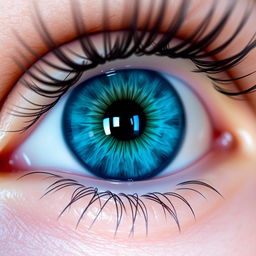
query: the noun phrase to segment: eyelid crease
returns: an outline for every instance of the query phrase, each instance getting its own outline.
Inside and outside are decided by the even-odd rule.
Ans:
[[[216,8],[216,4],[213,4],[206,16],[195,31],[189,37],[179,44],[172,47],[170,45],[178,30],[182,27],[189,5],[189,0],[183,0],[176,15],[172,20],[166,33],[159,35],[158,31],[160,30],[165,13],[167,1],[163,0],[157,12],[156,18],[151,19],[148,13],[146,25],[141,28],[138,23],[140,11],[140,2],[137,1],[134,8],[135,19],[130,21],[130,29],[122,31],[122,37],[117,37],[114,42],[109,32],[106,11],[104,17],[104,28],[107,32],[103,33],[104,51],[103,55],[99,54],[92,40],[91,40],[85,24],[82,20],[82,15],[78,4],[72,5],[73,20],[79,42],[88,61],[81,64],[75,62],[61,49],[57,46],[44,23],[38,8],[36,10],[38,19],[36,23],[41,38],[49,50],[52,50],[57,59],[62,62],[64,66],[57,66],[42,58],[41,60],[49,66],[62,71],[69,72],[72,74],[71,78],[63,80],[57,79],[35,65],[36,70],[44,79],[37,75],[18,61],[16,61],[20,68],[37,82],[50,86],[50,90],[38,86],[36,82],[22,81],[25,86],[43,97],[55,99],[48,105],[38,105],[31,102],[34,108],[19,111],[15,110],[13,114],[19,117],[31,117],[31,119],[20,131],[25,131],[36,123],[39,118],[45,113],[49,111],[58,101],[79,79],[83,72],[111,60],[126,58],[133,54],[140,56],[155,54],[159,56],[167,56],[171,58],[190,58],[195,64],[197,69],[193,71],[206,73],[211,80],[213,74],[214,75],[230,69],[239,64],[249,53],[255,46],[256,40],[253,38],[243,50],[236,54],[228,58],[220,60],[208,60],[207,58],[211,57],[225,50],[236,37],[243,28],[252,12],[250,6],[248,6],[236,30],[223,44],[208,52],[204,51],[209,47],[222,31],[234,10],[237,2],[230,4],[217,24],[208,34],[203,35],[210,23]],[[218,85],[219,79],[213,77],[213,85],[216,90],[228,95],[231,93]],[[37,58],[38,56],[18,35],[18,38],[24,47]],[[149,27],[151,23],[155,24],[153,28]],[[241,94],[246,92],[240,92],[235,95]],[[242,76],[241,79],[250,75]],[[52,90],[53,86],[57,90]],[[229,79],[230,82],[235,80]]]

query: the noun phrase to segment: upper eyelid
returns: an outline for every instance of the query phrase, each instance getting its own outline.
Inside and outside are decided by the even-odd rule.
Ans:
[[[39,53],[39,56],[45,55],[44,54],[48,51],[41,46],[40,45],[40,49],[35,50]],[[47,17],[47,19],[51,20],[52,18],[56,19],[56,17],[53,17],[51,16],[52,12],[51,7],[53,6],[47,6],[47,8],[44,8],[48,10],[49,14]],[[61,34],[58,35],[56,31],[54,33],[56,34],[58,38],[59,44],[61,44],[67,41],[67,38],[64,39],[63,37],[61,40]],[[99,28],[97,28],[98,24],[96,22],[96,27],[90,29],[95,30],[99,30]],[[69,5],[68,7],[64,5],[65,6],[61,6],[62,9],[65,8],[69,9]],[[61,10],[60,14],[65,14],[65,11]],[[62,36],[67,37],[67,34],[62,33],[65,34]],[[35,36],[34,37],[33,34],[32,35],[33,41]],[[197,7],[198,3],[194,5]],[[31,30],[30,32],[32,33],[34,31]],[[69,38],[69,42],[71,39],[72,38]],[[29,44],[31,43],[28,39]],[[32,15],[28,15],[26,16],[30,16]],[[66,18],[68,19],[68,15]],[[22,28],[21,26],[21,30],[22,32]],[[54,4],[53,7],[55,7]],[[56,22],[59,23],[59,22],[60,21]],[[61,28],[59,27],[58,27],[59,29]],[[66,29],[69,30],[69,28]],[[38,44],[38,43],[39,42],[35,43]],[[11,18],[10,21],[11,23]],[[32,47],[34,47],[33,45]]]
[[[200,58],[205,58],[206,56],[210,56],[210,53],[213,54],[220,52],[221,52],[231,43],[232,43],[239,33],[241,31],[248,21],[249,17],[251,13],[251,8],[247,8],[240,22],[236,28],[236,30],[221,44],[206,54],[202,54],[197,56]],[[39,33],[42,40],[47,46],[49,50],[58,48],[58,44],[55,44],[55,40],[51,35],[47,27],[47,26],[44,25],[44,21],[41,16],[38,10],[37,11],[39,27],[41,31]],[[224,27],[226,26],[225,22],[229,20],[235,8],[233,7],[236,5],[230,5],[227,11],[223,17],[221,17],[222,21],[224,25],[220,25]],[[29,47],[27,43],[18,35],[17,36],[18,38],[26,50],[30,53],[35,57],[37,58],[41,58],[40,55],[33,51],[31,47]],[[81,14],[80,11],[77,13],[72,13],[74,17],[78,14],[79,19],[78,17],[74,21],[74,25],[78,30],[77,32],[79,37],[79,33],[81,33],[79,23],[83,22],[82,27],[85,23],[82,20]],[[214,14],[216,5],[214,4],[209,10],[209,17],[207,21],[207,15],[204,21],[205,22],[210,22],[212,18],[211,16]],[[206,68],[202,69],[208,73],[209,71],[209,77],[212,78],[211,74],[215,74],[215,72],[211,71]],[[176,31],[178,34],[178,32],[183,26],[183,20]],[[204,27],[204,29],[202,26],[204,33],[209,25],[209,24]],[[164,3],[169,1],[162,1],[163,8],[164,7],[166,7]],[[240,57],[244,58],[248,53],[245,53]],[[186,8],[184,3],[187,1],[185,0],[181,3],[183,3],[184,7],[183,9]],[[230,65],[230,69],[233,65],[233,62],[231,61],[229,67]],[[58,56],[59,59],[65,55],[61,53],[61,57]],[[184,14],[185,18],[187,14],[187,9]],[[54,64],[48,62],[47,64],[49,65],[53,65]],[[217,39],[213,37],[213,43]],[[22,66],[24,70],[26,70],[25,66],[26,65]],[[136,6],[140,7],[140,4],[136,5]],[[222,32],[222,28],[221,27],[220,32],[221,33]],[[87,30],[83,31],[81,31],[87,33]],[[76,69],[80,67],[76,65]],[[73,9],[73,12],[77,10]],[[236,81],[239,78],[235,78]],[[216,78],[214,82],[217,82]],[[190,33],[193,35],[194,32]],[[216,68],[216,74],[218,71],[217,70]],[[202,35],[198,38],[200,39]],[[179,10],[182,11],[182,8]],[[212,42],[208,44],[210,45]],[[23,58],[25,58],[24,56],[23,54]],[[166,13],[162,14],[165,15]],[[73,63],[69,63],[72,64],[73,66]],[[243,77],[246,76],[245,74]],[[214,30],[211,31],[214,32]],[[235,60],[234,63],[236,62]]]
[[[31,52],[33,56],[34,54],[34,57],[39,58],[41,58],[41,56],[34,51],[32,52],[30,47],[30,50],[25,43],[26,42],[23,42],[23,46],[25,46],[26,50],[30,51],[30,54]],[[241,21],[242,24],[242,22],[246,23],[247,21],[248,16],[250,16],[250,15],[249,11],[246,16],[246,12],[245,14],[244,18],[245,17],[244,21]],[[233,37],[230,38],[232,42],[233,39],[235,38],[231,39]]]
[[[37,54],[38,57],[41,57],[39,56],[41,55]],[[35,53],[36,53],[36,52],[35,51]],[[31,66],[31,63],[30,64]]]

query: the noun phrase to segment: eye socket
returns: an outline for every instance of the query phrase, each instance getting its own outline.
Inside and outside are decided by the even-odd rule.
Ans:
[[[26,169],[57,170],[65,172],[81,174],[85,176],[116,180],[141,180],[156,177],[167,176],[173,173],[186,168],[209,151],[212,140],[212,126],[207,112],[200,99],[186,83],[179,78],[167,72],[169,65],[165,59],[160,67],[159,62],[160,57],[148,58],[137,58],[124,61],[130,64],[129,70],[121,64],[112,65],[116,71],[106,72],[110,67],[103,68],[105,75],[96,76],[101,72],[99,68],[94,71],[90,79],[84,79],[57,104],[14,154],[19,160],[18,166]],[[113,90],[118,91],[120,97],[124,97],[125,91],[127,95],[132,92],[134,97],[131,101],[140,96],[140,103],[144,112],[147,106],[150,113],[157,112],[157,115],[151,116],[151,129],[143,143],[137,142],[136,146],[127,150],[122,159],[118,150],[112,151],[104,145],[108,142],[110,136],[105,134],[108,127],[103,125],[104,115],[107,111],[103,109],[100,117],[100,109],[97,104],[102,106],[102,101],[109,102],[114,101],[118,96]],[[97,167],[89,166],[78,151],[79,146],[87,155],[92,154],[96,162],[106,163],[106,152],[111,152],[110,156],[107,160],[111,170],[115,170],[111,174],[97,173]],[[72,115],[72,111],[78,111],[86,107],[91,111],[96,110],[97,114],[95,120],[91,119],[91,123],[88,127],[82,126],[89,118],[85,113],[83,119],[78,120],[79,116]],[[131,76],[127,75],[137,73],[144,76],[143,84],[139,84],[134,77],[121,88],[118,84],[125,80],[119,73],[126,72],[126,81]],[[104,144],[100,140],[90,144],[87,140],[95,138],[92,133],[94,128],[98,129]],[[118,175],[120,169],[127,161],[130,165],[127,169],[135,168],[125,176]],[[153,142],[147,153],[147,146],[141,155],[144,143],[152,142],[154,135],[159,141]],[[106,76],[115,86],[110,91],[106,84]],[[83,136],[83,143],[79,142],[80,138],[75,142],[70,142],[79,134]],[[144,176],[139,176],[135,169],[144,170]],[[150,65],[144,65],[147,69],[142,69],[146,59],[150,60]],[[151,81],[155,78],[155,86],[148,80],[151,74]],[[114,80],[115,74],[119,74],[119,80]],[[170,124],[173,120],[178,118],[178,123]],[[101,119],[96,126],[95,122],[97,118]],[[145,162],[150,163],[149,167],[145,168]],[[126,154],[134,149],[133,155]],[[130,91],[133,82],[135,89]],[[191,151],[195,144],[197,149]],[[136,160],[137,168],[133,167]],[[64,118],[65,125],[61,126]],[[160,136],[151,133],[157,132]],[[141,135],[135,140],[139,141]],[[146,128],[150,124],[144,124]],[[160,144],[162,138],[164,143]],[[165,150],[160,149],[165,146]],[[169,105],[168,100],[172,101]],[[130,157],[134,159],[129,161]],[[103,144],[100,146],[96,143]],[[67,130],[67,122],[69,122]]]
[[[52,156],[49,151],[50,146],[48,149],[42,147],[45,151],[40,152],[39,149],[41,150],[41,146],[46,144],[47,147],[47,145],[46,141],[48,141],[48,137],[44,136],[44,133],[42,133],[38,136],[37,140],[40,142],[39,137],[41,140],[41,145],[37,145],[37,144],[34,145],[30,144],[30,149],[31,149],[35,152],[31,152],[36,154],[41,153],[41,154],[46,156],[44,160],[43,159],[42,167],[34,164],[33,159],[29,158],[28,158],[26,154],[22,154],[25,152],[19,151],[20,154],[23,159],[27,161],[27,165],[29,165],[30,166],[32,170],[34,170],[38,168],[44,168],[48,170],[51,169],[56,169],[60,170],[59,165],[59,163],[66,165],[66,162],[70,162],[68,157],[66,158],[64,154],[61,154],[64,152],[58,152],[60,153],[60,157],[59,161],[58,166],[51,168],[53,167],[45,167],[45,163],[49,163],[49,158],[52,157],[54,158],[56,155],[56,151],[58,151],[53,149],[54,152],[53,152]],[[206,111],[200,101],[192,91],[189,92],[194,95],[192,96],[195,97],[195,101],[199,102],[198,106],[203,108],[200,110],[198,114],[196,110],[196,112],[200,118],[201,117],[203,116],[199,113],[201,112],[206,115],[205,121],[207,121],[206,126],[207,127],[208,125],[209,130],[206,130],[210,133],[208,135],[211,135],[210,122],[207,116]],[[180,85],[176,89],[178,92],[180,89],[181,94],[184,99],[184,94],[185,89],[184,85],[185,83],[183,81],[173,77],[170,80],[172,81],[176,79],[177,81],[174,81],[178,83],[179,80]],[[57,106],[60,107],[60,104],[64,102],[65,105],[65,102],[63,98],[63,102],[62,100],[59,105],[58,104],[54,110],[50,113],[49,114],[41,124],[39,124],[38,130],[36,129],[34,134],[32,134],[31,139],[37,132],[37,131],[41,129],[41,125],[44,126],[46,120],[52,115],[53,115],[53,111],[57,112]],[[202,134],[201,131],[202,126],[198,123],[196,123],[196,133],[197,135]],[[51,137],[49,141],[53,144],[57,143],[56,139],[54,132],[52,137]],[[50,127],[44,127],[46,131],[48,134],[52,132],[49,128]],[[204,142],[208,142],[212,136],[208,136],[206,140],[201,140]],[[207,143],[205,145],[205,147],[206,151],[202,151],[206,153],[209,148]],[[169,75],[166,74],[162,74],[167,80],[168,76]],[[66,170],[67,172],[73,170],[73,168],[71,168]],[[194,148],[194,145],[190,145],[189,149]],[[168,171],[170,171],[171,170],[166,170],[165,174],[168,175]],[[184,158],[187,160],[187,157],[185,157],[181,157],[181,161]],[[174,72],[169,72],[172,74],[177,74]],[[154,191],[152,187],[151,187],[150,191]],[[168,192],[170,189],[170,184],[167,185],[169,185]],[[156,225],[157,227],[159,223],[157,221]],[[180,170],[184,167],[180,166]],[[159,183],[161,187],[162,187],[162,183]],[[178,171],[179,168],[174,169]],[[102,188],[103,187],[99,186],[98,187],[102,189]],[[198,139],[196,142],[199,144]],[[70,95],[67,95],[66,100],[67,98]],[[188,108],[189,111],[192,108]],[[60,128],[58,126],[58,124],[56,128]],[[189,152],[189,156],[191,157],[191,155]],[[70,159],[71,162],[74,159]],[[25,169],[29,170],[29,167]],[[183,178],[185,178],[185,175],[183,175]],[[157,218],[160,219],[165,219],[163,218]],[[59,113],[61,118],[61,113]],[[200,206],[202,205],[200,201]],[[56,121],[57,120],[58,122],[58,119],[54,120]],[[200,130],[200,133],[197,131]],[[64,158],[65,162],[63,163]],[[30,138],[28,138],[29,142]],[[192,143],[190,144],[194,144],[196,143]],[[199,157],[201,156],[199,153]],[[65,168],[68,166],[64,166]],[[195,177],[197,176],[193,176],[193,178]],[[155,191],[159,191],[158,189]],[[105,224],[104,222],[104,226],[105,228]],[[187,86],[186,89],[188,89]],[[200,127],[200,129],[197,128]],[[60,150],[59,147],[58,150]],[[71,153],[70,156],[72,156]],[[210,170],[209,173],[211,173]],[[106,188],[109,189],[109,188],[110,187]],[[192,188],[191,191],[193,191]],[[200,193],[201,192],[197,193],[200,194]],[[77,208],[76,211],[78,211]],[[171,75],[170,75],[169,76],[173,76]],[[172,164],[174,163],[173,161]],[[162,172],[161,175],[163,174]],[[188,177],[187,175],[186,178]],[[223,175],[222,178],[223,180]],[[207,131],[206,134],[207,135]]]

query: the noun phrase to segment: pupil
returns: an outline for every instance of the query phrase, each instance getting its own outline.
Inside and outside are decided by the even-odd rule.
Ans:
[[[141,106],[135,102],[130,100],[118,100],[110,105],[107,109],[104,116],[103,121],[103,126],[105,134],[114,136],[117,140],[131,140],[136,138],[142,134],[145,128],[146,122],[146,118],[143,110]]]

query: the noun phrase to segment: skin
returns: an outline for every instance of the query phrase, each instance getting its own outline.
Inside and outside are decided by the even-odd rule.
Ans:
[[[84,204],[78,203],[75,208],[57,222],[56,217],[65,204],[70,193],[69,189],[43,200],[38,200],[50,182],[41,176],[32,176],[17,183],[17,178],[28,171],[18,166],[11,173],[7,163],[9,155],[29,136],[31,131],[24,134],[0,132],[0,159],[4,167],[0,167],[0,247],[2,256],[33,255],[70,255],[170,255],[177,256],[219,255],[250,256],[256,252],[256,212],[255,195],[256,189],[255,154],[256,148],[255,117],[256,103],[254,94],[244,96],[243,101],[237,101],[222,95],[213,89],[210,81],[202,74],[191,74],[191,66],[185,61],[170,61],[170,66],[174,67],[186,77],[190,77],[189,81],[192,87],[202,99],[211,116],[213,125],[220,135],[216,136],[213,149],[206,158],[185,171],[171,177],[169,187],[170,191],[178,181],[197,178],[207,180],[222,193],[225,199],[220,199],[211,191],[203,189],[208,199],[206,203],[191,193],[184,193],[193,203],[195,210],[198,214],[196,223],[191,217],[186,209],[180,203],[176,202],[180,209],[182,221],[182,233],[178,232],[173,222],[165,223],[163,212],[153,204],[149,205],[154,211],[158,221],[152,222],[151,233],[145,239],[143,223],[139,220],[134,238],[126,237],[131,223],[124,221],[117,236],[113,237],[113,223],[110,219],[113,202],[106,208],[107,218],[97,222],[94,228],[88,231],[88,223],[84,220],[76,230],[74,225]],[[21,50],[30,61],[37,61],[18,42],[13,32],[18,31],[30,46],[41,56],[48,52],[35,29],[31,24],[33,0],[7,0],[0,4],[1,15],[0,20],[0,77],[0,98],[2,105],[0,120],[1,131],[4,127],[12,128],[19,127],[20,121],[9,115],[7,109],[16,100],[20,85],[18,81],[23,74],[14,62],[12,57]],[[62,45],[74,39],[75,34],[70,13],[69,1],[61,0],[40,0],[40,12],[58,44]],[[213,1],[193,0],[186,20],[178,36],[183,38],[202,21]],[[91,32],[101,31],[102,26],[101,0],[83,0],[83,8],[88,28]],[[254,10],[245,28],[227,50],[215,58],[225,58],[240,51],[248,42],[255,32],[256,15]],[[227,39],[238,23],[246,4],[255,2],[244,0],[239,0],[237,8],[225,29],[209,49],[214,48]],[[222,76],[238,77],[255,71],[256,50],[253,50],[243,62]],[[122,30],[122,17],[123,0],[110,0],[111,6],[108,14],[112,30]],[[242,90],[254,85],[256,76],[253,75],[238,81],[234,86]],[[218,21],[228,1],[218,0],[218,11],[214,17],[214,22]],[[92,184],[94,180],[72,174],[65,174],[63,176],[77,179],[83,184]],[[168,13],[173,14],[178,7],[178,1],[169,1]],[[226,133],[230,135],[231,140],[225,146],[222,135]],[[163,22],[162,33],[166,30],[167,22]],[[147,184],[146,188],[149,192],[151,184]],[[88,219],[94,211],[88,211]],[[148,0],[142,2],[148,7]],[[163,180],[155,180],[154,185]],[[128,17],[130,8],[126,10]],[[143,14],[140,23],[143,23]],[[29,63],[23,62],[29,67]]]

